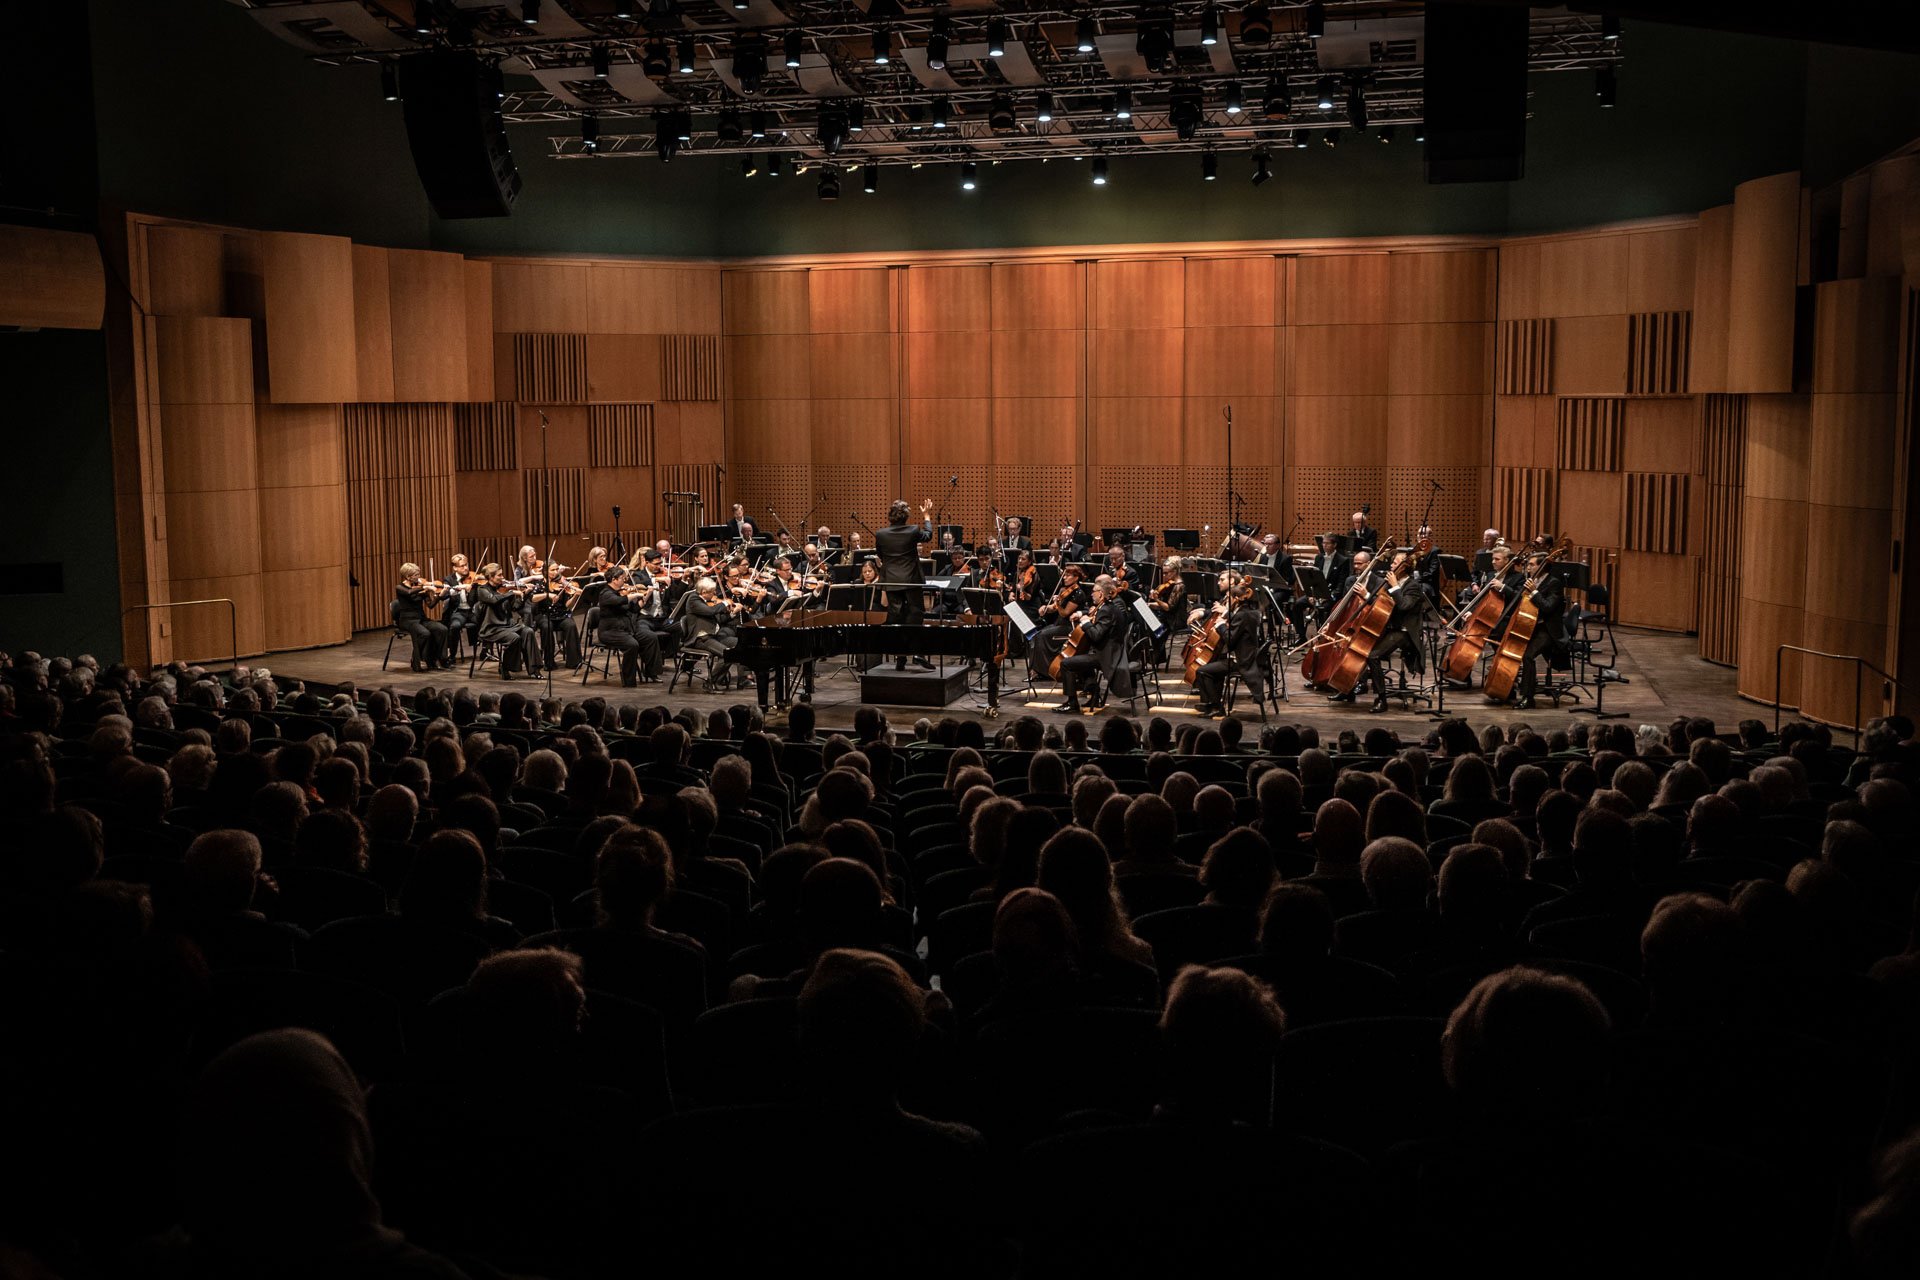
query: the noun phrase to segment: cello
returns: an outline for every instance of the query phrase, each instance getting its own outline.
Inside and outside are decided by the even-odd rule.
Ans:
[[[1522,596],[1509,621],[1495,657],[1487,672],[1482,691],[1492,701],[1504,701],[1511,695],[1538,621],[1538,609],[1533,600],[1533,593],[1544,579],[1553,561],[1570,552],[1571,540],[1563,537],[1558,545],[1547,551],[1536,572],[1528,575],[1524,580]]]
[[[1396,554],[1387,572],[1386,579],[1372,594],[1356,617],[1345,649],[1341,651],[1326,681],[1327,686],[1340,694],[1350,693],[1356,687],[1374,648],[1383,633],[1395,607],[1390,587],[1412,575],[1414,560],[1408,552],[1402,551]]]
[[[1226,594],[1209,608],[1205,616],[1192,625],[1183,656],[1183,681],[1190,686],[1195,684],[1200,668],[1211,662],[1225,640],[1225,634],[1232,609],[1252,595],[1252,588],[1243,586],[1236,573],[1232,578]]]
[[[1355,620],[1365,608],[1370,596],[1375,564],[1371,560],[1365,571],[1357,575],[1353,584],[1330,611],[1326,620],[1307,645],[1301,668],[1302,677],[1311,685],[1325,686],[1337,666]]]
[[[1446,628],[1455,635],[1441,664],[1445,678],[1463,682],[1468,681],[1494,630],[1505,613],[1508,602],[1505,596],[1494,590],[1494,585],[1505,581],[1514,571],[1517,563],[1511,559],[1505,569],[1493,576],[1461,609]]]

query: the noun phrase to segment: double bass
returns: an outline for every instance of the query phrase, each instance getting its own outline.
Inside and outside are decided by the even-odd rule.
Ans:
[[[1355,582],[1331,609],[1326,620],[1308,643],[1301,667],[1302,676],[1310,685],[1325,686],[1339,664],[1354,623],[1371,598],[1371,585],[1376,563],[1371,561],[1366,570],[1355,577]]]
[[[1483,691],[1490,700],[1503,701],[1511,695],[1538,621],[1538,611],[1532,596],[1549,571],[1551,562],[1571,552],[1571,540],[1563,537],[1557,546],[1547,552],[1537,571],[1525,578],[1519,603],[1514,609],[1494,659],[1486,674]]]
[[[1412,575],[1415,562],[1410,552],[1401,551],[1394,556],[1383,582],[1373,593],[1355,619],[1347,642],[1325,683],[1337,693],[1345,694],[1354,690],[1366,668],[1366,664],[1392,616],[1396,603],[1389,588]]]
[[[1491,635],[1505,613],[1509,602],[1493,585],[1508,578],[1517,567],[1517,561],[1511,560],[1505,570],[1491,578],[1458,612],[1447,628],[1454,636],[1442,663],[1443,677],[1461,682],[1469,681]]]

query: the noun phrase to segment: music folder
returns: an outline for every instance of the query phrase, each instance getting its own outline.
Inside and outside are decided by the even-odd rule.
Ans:
[[[1146,629],[1148,634],[1157,638],[1167,630],[1166,623],[1150,607],[1145,599],[1136,597],[1131,606],[1136,616]]]
[[[1018,602],[1010,601],[1005,606],[1005,614],[1018,630],[1022,637],[1029,640],[1040,629],[1039,625]]]

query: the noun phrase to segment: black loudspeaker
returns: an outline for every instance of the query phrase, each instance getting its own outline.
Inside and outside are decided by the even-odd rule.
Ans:
[[[435,212],[443,218],[506,217],[521,186],[500,108],[503,81],[498,65],[466,52],[443,51],[410,56],[400,61],[400,87],[409,142],[419,176]]]
[[[1517,6],[1429,3],[1426,10],[1425,61],[1425,169],[1428,183],[1512,181],[1524,176],[1529,9]]]

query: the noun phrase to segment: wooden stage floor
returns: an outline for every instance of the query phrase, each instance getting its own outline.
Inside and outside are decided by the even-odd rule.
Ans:
[[[1665,725],[1676,715],[1707,715],[1724,731],[1746,717],[1769,718],[1770,710],[1737,697],[1734,671],[1700,660],[1691,635],[1617,628],[1618,670],[1628,681],[1605,686],[1605,710],[1626,713],[1627,723]],[[451,672],[415,675],[407,669],[405,641],[394,645],[394,661],[384,674],[380,668],[389,632],[369,630],[342,645],[269,655],[255,662],[276,673],[322,684],[350,680],[364,687],[387,687],[410,693],[427,684],[448,689],[470,684],[477,690],[544,692],[544,681],[503,681],[485,673],[468,682],[464,661]],[[1368,713],[1365,704],[1337,704],[1301,686],[1296,668],[1277,719],[1314,726],[1323,733],[1386,723],[1405,737],[1432,720],[1419,709]],[[752,688],[708,693],[683,681],[668,699],[666,682],[627,689],[596,674],[583,687],[578,677],[554,676],[554,694],[565,699],[600,694],[615,703],[696,708],[700,713],[755,698]],[[1544,700],[1530,713],[1487,704],[1476,691],[1447,692],[1446,709],[1474,724],[1526,722],[1540,729],[1592,717],[1572,714],[1574,708],[1592,706],[1590,692],[1563,702],[1558,710]],[[858,678],[838,660],[820,665],[813,702],[821,727],[848,727],[860,702]],[[1029,695],[1024,682],[1024,664],[1010,664],[1002,671],[1001,720],[1029,712],[1049,723],[1064,723],[1057,685],[1040,685]],[[982,680],[975,679],[976,691],[943,709],[886,708],[897,729],[906,729],[919,715],[982,718],[986,712]],[[1162,714],[1177,719],[1195,716],[1193,696],[1175,664],[1162,677],[1163,700],[1148,710],[1143,699],[1138,715]],[[1237,713],[1257,725],[1259,711],[1243,699]],[[1114,699],[1108,709],[1133,714],[1126,703]],[[785,718],[775,709],[768,718],[777,724]]]

